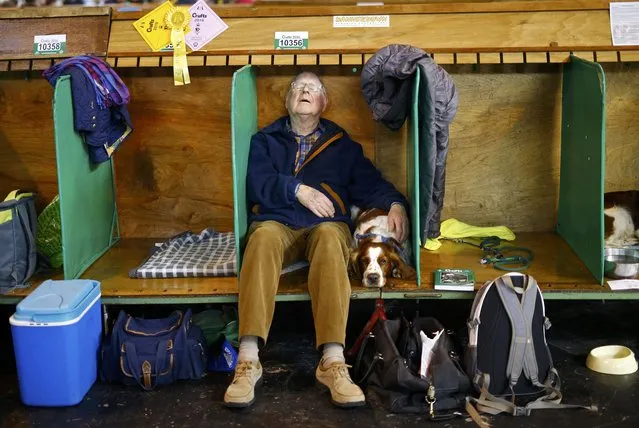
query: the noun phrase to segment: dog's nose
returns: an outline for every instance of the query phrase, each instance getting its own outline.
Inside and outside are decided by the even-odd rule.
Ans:
[[[370,283],[375,284],[379,282],[380,276],[380,275],[376,273],[372,273],[367,275],[367,279]]]

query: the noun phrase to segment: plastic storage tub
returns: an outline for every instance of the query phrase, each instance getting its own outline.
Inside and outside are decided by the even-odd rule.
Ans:
[[[21,399],[25,405],[36,406],[71,406],[80,403],[97,378],[99,353],[102,329],[100,297],[101,299],[100,282],[89,280],[75,280],[59,281],[47,280],[16,306],[16,311],[10,319]]]

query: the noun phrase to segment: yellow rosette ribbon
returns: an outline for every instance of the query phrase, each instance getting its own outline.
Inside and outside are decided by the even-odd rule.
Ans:
[[[174,51],[173,69],[174,73],[174,83],[176,86],[190,84],[190,79],[186,54],[186,47],[185,36],[190,19],[188,9],[181,7],[172,7],[166,15],[166,21],[167,25],[171,30],[171,41]]]

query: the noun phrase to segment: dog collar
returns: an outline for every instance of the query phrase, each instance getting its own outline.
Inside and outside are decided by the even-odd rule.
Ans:
[[[382,235],[371,233],[367,233],[363,234],[355,234],[356,243],[359,247],[359,243],[362,239],[371,238],[380,238],[382,242],[389,245],[395,249],[405,263],[408,264],[408,261],[405,254],[404,250],[401,246],[396,239],[387,237]]]

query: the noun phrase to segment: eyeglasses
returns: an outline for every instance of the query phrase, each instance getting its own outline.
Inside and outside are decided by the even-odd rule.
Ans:
[[[310,92],[316,93],[322,91],[323,87],[323,85],[319,84],[303,82],[292,82],[291,85],[292,90],[297,91],[301,91],[305,88]]]

